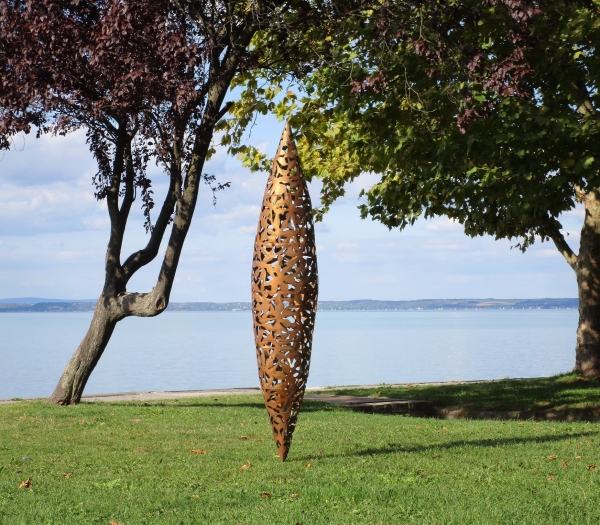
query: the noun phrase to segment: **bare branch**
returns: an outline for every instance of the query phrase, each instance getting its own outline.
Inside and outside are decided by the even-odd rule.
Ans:
[[[119,195],[121,180],[124,168],[124,155],[128,141],[128,137],[125,123],[120,123],[118,131],[117,141],[115,147],[115,156],[113,162],[113,166],[111,184],[107,192],[107,203],[111,224],[115,227],[119,224],[120,220],[118,205]]]
[[[142,267],[150,263],[157,255],[166,230],[168,226],[175,207],[181,186],[181,176],[172,175],[169,188],[157,220],[155,224],[146,247],[136,252],[129,256],[123,265],[123,275],[126,283],[132,277],[134,273]]]
[[[577,269],[578,256],[575,254],[566,241],[563,235],[558,228],[552,228],[552,231],[548,232],[548,236],[552,239],[558,250],[563,256],[569,265],[575,270]]]
[[[128,218],[131,207],[134,200],[134,185],[135,173],[133,163],[133,157],[132,153],[131,142],[129,142],[126,147],[125,156],[125,192],[120,211],[120,219],[121,223],[125,224]]]
[[[233,106],[233,102],[226,102],[223,107],[219,112],[217,115],[216,121],[218,122],[229,110]]]

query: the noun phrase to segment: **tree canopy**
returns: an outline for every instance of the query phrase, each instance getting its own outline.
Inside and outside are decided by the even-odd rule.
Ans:
[[[305,174],[323,179],[321,214],[344,192],[344,185],[365,171],[380,174],[380,180],[365,191],[366,201],[361,207],[361,216],[374,218],[391,228],[404,228],[420,217],[446,216],[459,222],[469,236],[485,235],[515,240],[523,251],[537,239],[551,239],[577,274],[582,312],[578,342],[578,370],[600,375],[600,312],[597,299],[600,295],[600,277],[595,270],[600,254],[600,158],[595,150],[600,131],[598,118],[600,67],[597,44],[600,40],[600,4],[595,0],[529,2],[525,0],[402,1],[389,0],[357,12],[342,23],[329,28],[330,59],[300,81],[288,95],[270,101],[269,109],[289,120],[300,136],[298,144]],[[576,255],[561,232],[561,214],[574,208],[581,201],[587,209],[580,252]],[[254,152],[242,148],[247,164],[257,168],[261,159]],[[243,111],[261,108],[248,90]],[[583,365],[580,356],[588,351],[596,356]],[[251,72],[245,81],[248,86],[257,80]]]
[[[327,206],[344,191],[344,184],[363,172],[381,173],[381,181],[367,192],[368,202],[361,210],[391,227],[404,227],[420,216],[446,215],[462,223],[469,235],[491,234],[499,238],[522,238],[524,249],[538,234],[543,238],[555,235],[560,226],[559,215],[575,206],[575,188],[597,187],[600,162],[593,145],[599,130],[594,108],[598,103],[598,59],[594,47],[600,35],[600,23],[594,3],[548,1],[535,6],[526,2],[417,2],[388,2],[348,19],[346,23],[330,28],[331,60],[307,76],[294,92],[272,104],[270,109],[290,120],[299,133],[306,174],[324,179],[323,205]],[[249,95],[245,110],[253,106]]]

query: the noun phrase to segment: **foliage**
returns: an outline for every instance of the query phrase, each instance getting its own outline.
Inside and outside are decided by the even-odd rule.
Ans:
[[[465,0],[460,2],[422,1],[417,2],[389,1],[348,18],[346,22],[330,27],[331,60],[303,79],[296,92],[280,99],[272,108],[281,118],[288,118],[296,131],[305,173],[324,179],[322,201],[325,209],[344,192],[344,184],[364,172],[381,173],[381,180],[366,192],[367,202],[362,208],[363,218],[369,215],[390,227],[404,228],[421,216],[445,215],[460,222],[470,236],[489,234],[499,238],[521,238],[523,250],[539,235],[543,238],[560,236],[560,214],[574,207],[579,193],[598,187],[600,162],[594,146],[599,134],[597,113],[600,66],[595,44],[600,38],[599,2],[548,0],[542,2]]]
[[[228,148],[230,153],[239,156],[245,166],[255,170],[270,171],[270,160],[256,148],[245,144],[246,134],[256,121],[257,116],[273,112],[283,119],[287,116],[283,112],[284,102],[289,102],[292,110],[297,107],[294,103],[297,97],[294,91],[285,89],[286,85],[290,86],[303,79],[308,79],[322,68],[324,63],[334,62],[337,58],[331,36],[332,27],[345,26],[348,20],[353,20],[372,4],[372,0],[319,1],[313,4],[313,13],[319,13],[301,25],[288,23],[285,27],[266,27],[256,32],[250,45],[251,52],[255,53],[256,68],[252,70],[242,70],[237,73],[232,82],[232,87],[237,89],[239,96],[229,109],[228,116],[219,123],[218,128],[222,133],[220,144]]]
[[[72,2],[43,0],[26,4],[16,0],[5,0],[0,5],[3,22],[3,81],[0,99],[0,130],[5,136],[16,131],[29,132],[33,123],[42,132],[65,134],[82,127],[86,130],[90,149],[97,161],[99,170],[94,179],[98,199],[106,198],[111,188],[114,162],[131,163],[126,169],[134,170],[133,185],[141,194],[149,230],[152,204],[151,182],[146,175],[146,166],[153,156],[161,163],[167,172],[177,168],[184,172],[190,160],[194,134],[199,127],[207,95],[209,51],[212,43],[208,36],[173,11],[168,2],[159,1],[97,2],[92,1]]]
[[[223,66],[237,53],[234,71],[241,72],[255,69],[259,50],[232,49],[230,24],[237,25],[238,32],[250,21],[255,25],[250,34],[262,26],[276,36],[284,34],[288,24],[310,24],[318,14],[320,4],[301,1],[264,2],[260,9],[245,1],[219,2],[201,9],[192,2],[179,2],[179,8],[168,0],[80,0],[37,0],[33,2],[2,0],[0,4],[2,39],[0,43],[0,127],[1,147],[10,147],[10,138],[20,132],[30,133],[33,125],[39,134],[48,132],[63,135],[80,128],[86,129],[90,148],[100,168],[94,179],[97,199],[105,199],[110,192],[116,163],[131,163],[125,168],[134,170],[134,187],[140,191],[147,220],[147,231],[152,228],[149,213],[153,207],[151,183],[146,173],[147,163],[154,158],[173,179],[179,178],[189,170],[200,133],[206,134],[206,114],[211,89],[215,83],[228,81],[224,72],[214,65]],[[230,107],[226,105],[211,115],[212,127]]]
[[[75,407],[54,407],[41,402],[21,402],[0,406],[0,521],[7,524],[32,523],[158,523],[272,524],[505,523],[595,523],[600,493],[598,471],[588,466],[600,466],[598,426],[594,424],[481,421],[448,421],[362,414],[313,403],[304,404],[288,462],[282,464],[277,457],[266,412],[259,396],[217,397],[146,403],[84,403]],[[31,476],[32,488],[19,488],[19,484]]]

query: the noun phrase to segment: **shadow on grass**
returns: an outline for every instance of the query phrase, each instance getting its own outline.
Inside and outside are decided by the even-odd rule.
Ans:
[[[588,436],[592,435],[597,436],[599,432],[583,432],[579,433],[571,433],[559,435],[552,435],[528,437],[514,437],[506,438],[484,439],[469,441],[462,440],[445,443],[432,444],[419,446],[407,446],[402,444],[390,443],[386,446],[377,448],[372,447],[352,452],[344,453],[330,454],[326,453],[318,456],[318,458],[338,458],[352,456],[360,457],[402,453],[417,453],[430,451],[449,450],[464,447],[493,448],[501,446],[514,445],[537,443],[548,443],[564,441],[567,434],[569,438],[574,438]],[[304,462],[306,458],[293,458],[287,460],[291,462]]]
[[[436,408],[459,407],[463,409],[476,410],[508,411],[560,409],[576,409],[600,407],[600,381],[593,379],[587,380],[574,374],[567,374],[545,378],[508,380],[501,380],[492,382],[453,384],[390,386],[383,384],[377,387],[368,389],[356,388],[339,388],[327,391],[327,394],[372,396],[415,399],[431,401]]]

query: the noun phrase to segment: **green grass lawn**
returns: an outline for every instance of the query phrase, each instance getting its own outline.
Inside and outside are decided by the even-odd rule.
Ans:
[[[469,410],[512,411],[532,410],[536,411],[552,409],[576,412],[577,411],[600,409],[600,380],[587,380],[573,373],[545,378],[493,381],[495,382],[418,385],[396,387],[383,384],[376,387],[367,389],[355,387],[347,388],[343,387],[331,389],[322,393],[335,394],[418,399],[431,401],[436,408],[445,408],[458,407]]]
[[[75,407],[54,407],[39,401],[23,401],[0,406],[0,524],[124,524],[278,524],[451,524],[598,523],[600,502],[600,426],[596,423],[442,420],[362,414],[313,402],[304,404],[287,463],[279,462],[263,403],[257,395],[191,399],[154,403],[84,403]],[[31,476],[32,488],[18,488],[21,483]],[[579,394],[579,382],[572,385]],[[473,385],[461,388],[489,388]],[[422,389],[409,389],[412,395]]]

